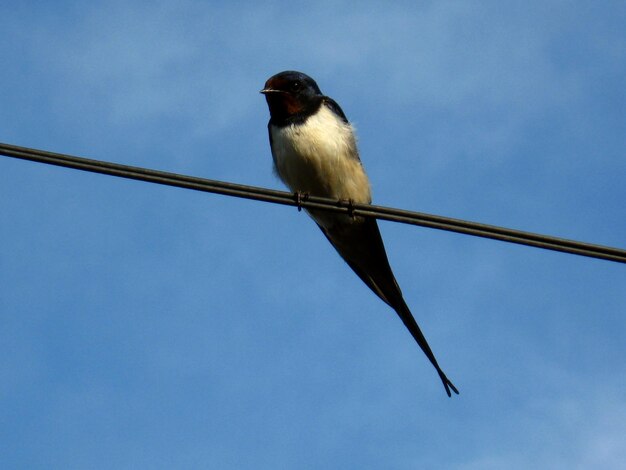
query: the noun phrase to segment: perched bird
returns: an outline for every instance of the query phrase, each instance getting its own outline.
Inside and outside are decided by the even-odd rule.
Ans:
[[[341,108],[334,100],[322,94],[316,82],[304,73],[293,71],[284,71],[269,78],[260,92],[265,95],[270,114],[268,126],[270,143],[275,169],[278,175],[289,188],[299,195],[311,195],[366,204],[371,204],[370,183],[359,158],[354,131]],[[448,395],[459,392],[443,372],[425,338],[404,300],[390,266],[376,220],[372,218],[367,218],[325,211],[307,210],[330,242],[346,262],[374,293],[394,309],[437,371]]]

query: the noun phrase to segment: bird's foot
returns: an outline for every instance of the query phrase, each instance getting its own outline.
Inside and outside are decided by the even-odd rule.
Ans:
[[[301,191],[297,191],[295,192],[294,193],[294,199],[299,212],[302,210],[302,203],[308,200],[309,196],[309,193],[305,193]]]
[[[347,202],[348,215],[353,219],[354,219],[354,210],[355,210],[354,206],[354,202],[352,199],[348,199]]]

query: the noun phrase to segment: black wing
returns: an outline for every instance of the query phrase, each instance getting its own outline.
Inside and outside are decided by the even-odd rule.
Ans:
[[[375,219],[367,218],[360,221],[352,221],[352,223],[338,223],[330,228],[326,228],[320,225],[322,231],[341,256],[370,289],[386,303],[394,309],[404,324],[436,370],[446,390],[447,395],[451,397],[451,390],[458,395],[458,391],[441,369],[426,339],[403,298],[402,293],[389,264],[381,235]]]

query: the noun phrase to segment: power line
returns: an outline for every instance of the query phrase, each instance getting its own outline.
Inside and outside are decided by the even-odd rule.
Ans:
[[[0,143],[0,155],[75,169],[148,182],[207,192],[311,209],[331,211],[366,217],[370,217],[492,239],[622,263],[626,263],[626,250],[576,241],[440,216],[380,206],[351,203],[313,196],[298,197],[292,193],[201,178],[96,160]]]

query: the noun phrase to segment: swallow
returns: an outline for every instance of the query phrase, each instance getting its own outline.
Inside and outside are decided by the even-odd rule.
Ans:
[[[268,126],[270,144],[275,172],[290,190],[299,195],[310,195],[363,204],[371,204],[371,190],[369,181],[360,159],[354,130],[340,106],[331,98],[323,94],[315,81],[306,74],[295,71],[284,71],[269,78],[260,92],[265,95],[270,115]],[[307,210],[337,252],[368,287],[384,302],[393,308],[438,373],[448,395],[459,392],[441,369],[421,330],[406,303],[390,266],[376,219],[316,210]]]

